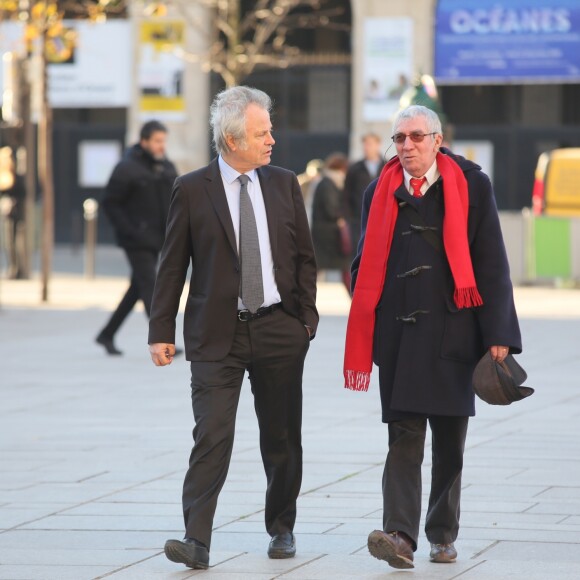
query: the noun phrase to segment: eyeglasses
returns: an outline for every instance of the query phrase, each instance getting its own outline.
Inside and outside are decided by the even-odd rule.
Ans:
[[[423,141],[426,136],[431,136],[437,134],[436,132],[429,133],[425,134],[420,132],[412,132],[408,134],[400,133],[395,133],[392,137],[393,142],[398,145],[403,144],[408,136],[411,140],[411,141],[415,143],[419,143]]]

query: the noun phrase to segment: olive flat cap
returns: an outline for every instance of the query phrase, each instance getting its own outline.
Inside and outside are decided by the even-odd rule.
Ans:
[[[512,355],[508,355],[502,363],[493,360],[488,350],[477,365],[473,374],[473,386],[475,394],[484,401],[493,405],[508,405],[531,395],[534,391],[532,387],[521,386],[527,377],[527,373],[516,361]]]

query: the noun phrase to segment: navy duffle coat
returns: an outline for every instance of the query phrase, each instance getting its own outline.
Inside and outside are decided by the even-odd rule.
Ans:
[[[474,416],[475,410],[472,377],[475,366],[488,348],[495,345],[508,346],[512,354],[520,353],[522,348],[520,331],[515,308],[507,258],[491,183],[479,166],[442,148],[441,152],[450,155],[461,167],[468,183],[469,199],[468,235],[473,268],[478,290],[483,300],[483,307],[458,310],[453,301],[454,283],[443,247],[442,232],[444,213],[443,189],[445,185],[441,177],[421,198],[413,198],[402,184],[394,194],[400,204],[408,203],[422,218],[422,223],[413,212],[399,209],[382,294],[376,309],[373,350],[373,361],[378,366],[383,421],[387,422],[421,416]],[[354,289],[363,248],[369,211],[377,183],[376,179],[367,188],[363,200],[361,238],[352,269]],[[441,240],[441,248],[436,249],[420,230],[421,226],[432,228]]]

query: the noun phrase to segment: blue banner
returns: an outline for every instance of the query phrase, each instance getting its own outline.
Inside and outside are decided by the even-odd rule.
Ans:
[[[547,82],[580,82],[580,0],[439,0],[436,15],[434,76],[438,84],[453,84]]]

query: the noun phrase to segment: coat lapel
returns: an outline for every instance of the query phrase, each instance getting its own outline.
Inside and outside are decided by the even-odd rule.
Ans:
[[[227,238],[235,254],[238,255],[238,251],[237,246],[234,229],[228,204],[219,169],[217,158],[209,164],[205,176],[206,182],[206,191],[224,229]]]
[[[278,200],[276,198],[276,189],[271,178],[271,173],[266,165],[265,167],[258,168],[257,172],[259,178],[267,216],[270,242],[274,266],[277,264],[277,215]]]

